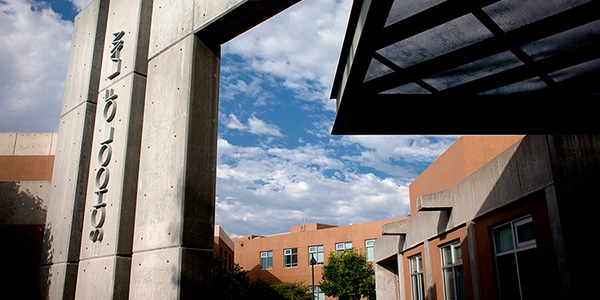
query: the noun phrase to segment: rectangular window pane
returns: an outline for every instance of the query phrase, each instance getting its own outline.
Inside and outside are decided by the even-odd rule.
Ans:
[[[293,267],[297,266],[297,248],[291,248],[287,249],[284,249],[284,267]]]
[[[465,300],[465,290],[463,274],[462,257],[460,241],[459,243],[458,241],[451,244],[441,247],[441,262],[443,270],[442,273],[443,276],[444,300]]]
[[[420,254],[409,258],[410,271],[411,289],[412,300],[422,300],[424,295],[424,285],[422,269],[422,259]]]
[[[455,263],[462,263],[462,255],[460,243],[458,243],[453,245],[454,247],[454,259]]]
[[[324,262],[324,249],[323,245],[319,245],[317,246],[310,246],[309,248],[308,263],[310,266],[310,261],[313,256],[317,262],[317,264],[323,264]]]
[[[441,252],[442,258],[442,266],[447,266],[452,264],[452,253],[451,255],[452,250],[450,246],[445,246],[447,247],[442,248]]]
[[[352,248],[352,242],[346,242],[342,243],[337,243],[336,246],[336,251],[339,256],[343,251],[348,250]]]
[[[366,249],[366,259],[369,261],[373,261],[374,259],[374,240],[367,240],[365,241]]]
[[[539,292],[544,290],[543,281],[543,277],[540,273],[540,268],[537,257],[536,248],[522,251],[517,253],[517,261],[519,273],[519,277],[521,289],[522,299],[526,300],[531,299],[533,300],[542,298]]]
[[[507,300],[520,299],[520,295],[518,278],[515,259],[514,254],[511,253],[497,257],[497,265],[499,281],[500,289],[500,299]]]
[[[261,269],[271,269],[272,267],[272,251],[264,251],[260,253],[261,261]]]
[[[455,284],[453,270],[452,268],[447,268],[443,270],[444,287],[445,299],[448,300],[455,300]]]
[[[494,229],[494,240],[496,253],[496,270],[498,289],[500,293],[499,299],[544,299],[549,297],[540,294],[540,292],[545,290],[543,286],[543,276],[539,275],[540,265],[537,254],[535,236],[532,217],[528,216],[511,222]],[[510,237],[513,241],[510,247],[506,246]]]
[[[494,230],[494,235],[496,246],[496,252],[499,253],[509,251],[514,249],[512,230],[511,224],[507,224]]]
[[[531,217],[515,222],[517,242],[517,247],[524,247],[528,246],[530,247],[535,245],[535,238],[533,224]]]

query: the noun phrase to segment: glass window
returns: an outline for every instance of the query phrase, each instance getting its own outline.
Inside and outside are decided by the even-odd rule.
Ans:
[[[313,297],[314,300],[325,300],[325,296],[324,292],[320,289],[320,286],[314,286]]]
[[[338,255],[339,256],[342,252],[346,250],[350,250],[352,247],[352,242],[344,242],[342,243],[337,243],[336,246],[336,251]]]
[[[373,261],[374,259],[374,239],[370,239],[365,241],[366,251],[366,259],[369,261]]]
[[[419,254],[409,258],[410,276],[411,288],[412,300],[424,300],[424,283],[422,265],[422,258],[421,254]]]
[[[457,242],[447,245],[441,247],[441,251],[442,271],[444,287],[444,295],[446,300],[450,300],[465,299],[465,293],[464,274],[462,262],[462,255],[460,242]]]
[[[317,264],[324,264],[324,249],[323,245],[316,245],[314,246],[310,246],[309,249],[308,263],[310,266],[310,261],[313,256],[317,262]]]
[[[523,300],[536,299],[537,294],[536,291],[542,290],[543,286],[541,281],[543,277],[539,272],[540,268],[537,256],[536,243],[533,225],[533,221],[531,215],[496,227],[492,229],[495,254],[495,258],[497,282],[499,294],[499,299],[519,299]]]
[[[273,255],[272,251],[264,251],[260,253],[261,261],[261,269],[272,269],[273,265],[273,261],[272,259]]]
[[[294,267],[298,265],[298,261],[297,248],[290,248],[288,249],[284,249],[284,267],[288,268],[289,267]]]

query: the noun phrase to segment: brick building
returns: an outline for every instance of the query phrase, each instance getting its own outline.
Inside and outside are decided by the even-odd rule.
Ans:
[[[309,262],[313,256],[317,262],[314,268],[314,279],[315,289],[318,293],[318,299],[325,299],[325,295],[317,288],[321,277],[321,267],[331,251],[342,251],[346,249],[354,248],[365,253],[368,260],[372,261],[374,257],[374,241],[380,237],[383,224],[404,219],[399,218],[351,225],[337,226],[317,223],[293,226],[290,232],[266,236],[259,236],[255,235],[243,237],[233,238],[235,245],[235,260],[243,269],[249,271],[250,280],[261,278],[272,283],[287,282],[300,283],[304,285],[312,285],[312,267]]]

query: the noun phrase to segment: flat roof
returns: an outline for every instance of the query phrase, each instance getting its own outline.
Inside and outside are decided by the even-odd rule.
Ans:
[[[330,98],[336,99],[337,113],[331,134],[543,134],[600,133],[593,102],[600,99],[600,1],[586,0],[444,0],[354,0]]]

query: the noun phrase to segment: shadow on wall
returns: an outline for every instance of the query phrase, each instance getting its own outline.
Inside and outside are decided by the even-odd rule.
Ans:
[[[46,209],[43,199],[35,195],[31,194],[29,190],[24,190],[20,182],[0,182],[0,238],[1,242],[0,255],[3,259],[4,263],[2,267],[3,280],[0,280],[0,299],[39,299],[40,260],[45,231],[44,226]]]
[[[269,270],[261,269],[261,265],[257,263],[252,269],[248,270],[251,281],[258,280],[256,279],[260,278],[272,284],[281,283],[282,281],[276,276],[271,272]]]

